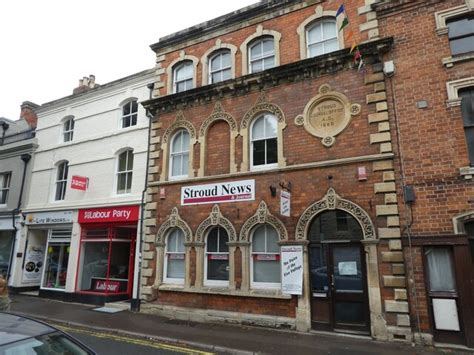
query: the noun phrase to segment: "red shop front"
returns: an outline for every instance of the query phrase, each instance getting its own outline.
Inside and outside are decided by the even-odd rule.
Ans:
[[[76,292],[98,300],[97,303],[131,298],[133,282],[134,264],[137,230],[139,215],[139,206],[118,206],[113,207],[86,209],[79,210],[78,221],[81,225],[81,235],[77,277],[76,278]]]

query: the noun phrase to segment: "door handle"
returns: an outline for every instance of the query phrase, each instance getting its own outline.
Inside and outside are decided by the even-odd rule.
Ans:
[[[331,287],[334,288],[335,284],[334,280],[334,276],[332,273],[331,278]]]

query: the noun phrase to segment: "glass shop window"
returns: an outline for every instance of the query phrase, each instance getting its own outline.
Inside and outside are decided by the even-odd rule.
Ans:
[[[48,237],[47,250],[43,277],[42,288],[59,289],[65,289],[66,285],[68,265],[70,250],[71,229],[54,229],[49,231]]]

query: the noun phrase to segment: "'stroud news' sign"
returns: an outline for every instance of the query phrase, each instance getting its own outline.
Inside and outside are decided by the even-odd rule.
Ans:
[[[181,205],[207,204],[214,203],[236,202],[245,201],[251,201],[255,199],[255,180],[241,180],[243,181],[238,181],[218,183],[202,185],[188,186],[183,186],[181,189]]]

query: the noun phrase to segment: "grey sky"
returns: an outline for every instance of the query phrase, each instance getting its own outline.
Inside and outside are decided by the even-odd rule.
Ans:
[[[0,2],[0,12],[2,18],[0,25],[0,79],[0,116],[18,120],[22,101],[28,100],[40,104],[72,94],[72,89],[78,85],[78,79],[94,73],[97,83],[102,84],[153,67],[154,63],[154,54],[148,46],[163,36],[238,9],[259,1],[255,0],[176,0],[172,1],[154,0],[83,0],[79,1],[63,0],[17,0]]]

